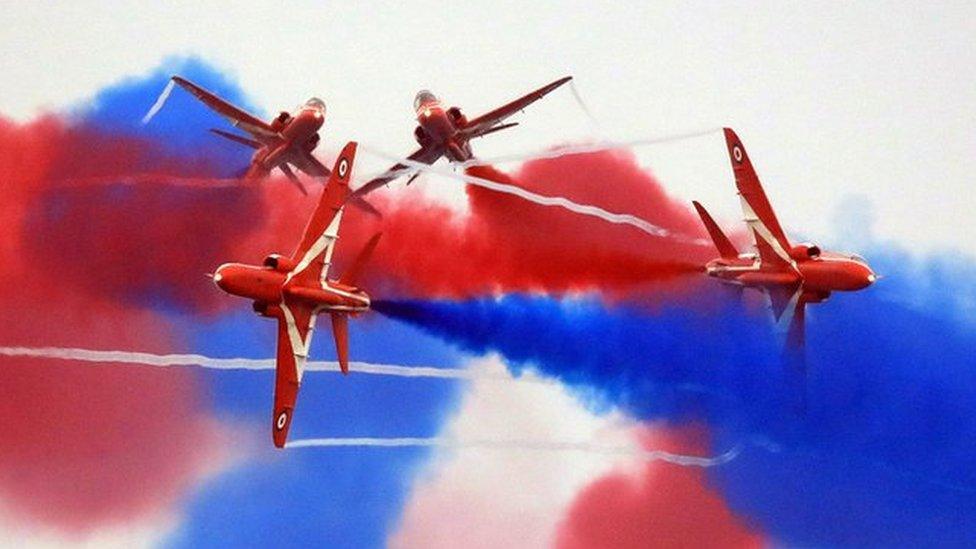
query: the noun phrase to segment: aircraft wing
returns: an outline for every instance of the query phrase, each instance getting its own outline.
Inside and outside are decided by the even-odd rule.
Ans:
[[[467,139],[478,137],[493,130],[495,126],[514,114],[522,110],[572,79],[571,75],[555,81],[509,103],[493,110],[469,121],[461,131]]]
[[[405,164],[397,163],[388,169],[384,174],[365,183],[355,191],[354,196],[359,197],[363,196],[389,183],[402,175],[409,168]],[[428,145],[417,150],[412,153],[406,158],[409,160],[426,164],[432,164],[439,159],[443,155],[444,151],[442,147],[435,145]]]
[[[315,157],[309,152],[303,152],[294,158],[294,165],[300,170],[310,176],[318,178],[325,178],[330,177],[331,171]]]
[[[732,129],[725,127],[724,132],[745,221],[755,238],[757,249],[760,255],[763,270],[770,270],[796,272],[793,260],[789,256],[790,245],[761,185],[756,173],[741,141]]]
[[[776,324],[777,331],[785,336],[785,343],[787,351],[802,352],[805,342],[805,310],[806,302],[803,296],[803,287],[801,283],[788,286],[773,286],[765,288],[764,292],[769,300]]]
[[[799,413],[805,413],[807,406],[807,387],[806,337],[805,316],[807,301],[804,297],[804,290],[801,282],[790,286],[778,286],[765,288],[764,292],[769,299],[776,324],[776,331],[781,335],[783,344],[781,356],[785,369],[784,374],[788,393],[795,409]]]
[[[274,444],[278,447],[284,447],[291,422],[300,384],[307,359],[315,324],[316,316],[312,309],[300,302],[292,302],[288,298],[280,305],[281,313],[278,320],[277,356],[274,398],[274,411],[272,428]]]
[[[215,94],[179,76],[173,76],[172,80],[199,100],[212,110],[227,119],[233,126],[245,131],[259,140],[265,140],[279,137],[278,133],[270,125],[251,114],[237,107],[222,99]]]
[[[291,258],[296,262],[296,267],[289,275],[289,279],[319,280],[324,281],[327,275],[342,216],[343,206],[350,193],[349,184],[357,146],[355,142],[350,142],[342,150],[330,175],[317,207],[306,227],[302,238]]]

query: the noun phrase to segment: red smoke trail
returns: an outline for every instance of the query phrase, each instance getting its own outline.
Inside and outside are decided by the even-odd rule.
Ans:
[[[460,213],[431,201],[415,189],[371,196],[385,214],[379,222],[353,208],[347,209],[336,272],[375,230],[385,231],[366,283],[376,296],[461,297],[511,291],[563,292],[597,290],[612,295],[653,284],[652,293],[684,286],[712,252],[708,247],[690,242],[701,235],[699,223],[686,206],[672,200],[653,177],[637,165],[633,156],[616,150],[532,161],[512,176],[490,167],[471,168],[473,175],[522,186],[541,194],[564,197],[617,212],[634,214],[673,232],[676,237],[661,237],[554,208],[541,207],[513,197],[469,186],[470,213]],[[142,306],[161,305],[189,312],[213,312],[230,303],[201,276],[225,261],[259,262],[269,252],[291,253],[318,194],[305,198],[277,180],[241,187],[152,185],[143,168],[166,174],[179,173],[180,161],[164,156],[151,142],[62,127],[54,120],[48,120],[45,127],[22,132],[45,152],[29,163],[41,172],[28,175],[31,198],[17,217],[26,228],[22,258],[49,272],[70,263],[75,274],[64,282],[85,293]],[[115,178],[137,182],[106,185]],[[205,165],[192,168],[204,174]]]
[[[210,214],[199,208],[187,212],[146,190],[105,192],[106,187],[61,188],[59,177],[98,175],[149,166],[165,169],[167,162],[146,143],[79,131],[54,118],[45,118],[23,126],[0,120],[0,179],[4,184],[4,197],[0,204],[0,341],[8,345],[43,346],[82,346],[108,349],[129,348],[172,352],[180,347],[166,320],[148,309],[125,306],[124,295],[137,295],[154,278],[176,277],[182,284],[186,263],[169,266],[174,248],[192,249],[198,255],[225,253],[195,242],[188,216]],[[4,433],[0,447],[0,498],[5,514],[81,535],[102,525],[150,516],[172,505],[202,472],[214,465],[216,424],[201,406],[201,390],[193,373],[111,365],[83,365],[39,359],[3,358],[0,370],[0,420]],[[207,287],[201,275],[192,285]],[[216,210],[218,199],[206,204]]]
[[[577,496],[559,530],[556,545],[561,549],[580,549],[598,547],[630,548],[711,547],[763,547],[763,537],[742,523],[728,508],[719,496],[707,488],[704,470],[654,462],[644,466],[638,475],[614,473],[593,482]],[[669,451],[699,453],[706,448],[701,432],[672,432]],[[660,434],[655,430],[653,446],[660,448]]]
[[[15,259],[50,273],[71,265],[72,275],[62,282],[86,294],[148,307],[159,305],[191,312],[212,312],[229,303],[201,277],[223,261],[259,261],[268,252],[290,253],[318,196],[302,197],[280,181],[230,186],[152,184],[152,173],[167,174],[162,183],[181,173],[204,177],[210,167],[199,162],[187,167],[180,158],[167,156],[151,141],[70,126],[50,117],[25,127],[2,122],[7,158],[23,159],[5,168],[18,196],[4,206],[4,221],[11,243],[20,243]],[[655,237],[634,229],[474,187],[468,187],[470,213],[459,213],[433,202],[414,189],[372,196],[386,216],[379,222],[350,207],[339,252],[339,266],[377,229],[385,233],[369,276],[370,287],[390,296],[461,297],[508,291],[563,292],[597,290],[613,295],[652,283],[657,291],[683,287],[714,252],[691,241],[701,235],[700,225],[687,206],[671,199],[652,175],[638,166],[632,155],[618,150],[531,161],[511,176],[491,167],[471,167],[472,175],[521,186],[544,195],[561,196],[621,213],[630,213],[671,231],[675,237]]]
[[[128,136],[102,133],[95,129],[73,126],[51,117],[21,126],[0,120],[0,149],[10,161],[3,168],[5,199],[2,205],[4,235],[2,249],[15,264],[29,264],[32,270],[58,275],[61,284],[94,297],[151,307],[160,305],[190,311],[212,311],[220,302],[220,295],[202,276],[228,257],[241,240],[262,227],[266,216],[261,191],[254,186],[200,185],[191,186],[164,184],[178,174],[205,175],[207,167],[200,163],[188,166],[180,159],[166,155],[157,143]],[[152,184],[153,176],[146,173],[162,174],[159,184]]]
[[[38,521],[67,532],[81,534],[99,526],[150,516],[173,505],[217,459],[217,426],[201,405],[201,388],[192,372],[111,365],[88,365],[41,359],[4,358],[0,370],[0,385],[4,390],[0,405],[0,422],[4,427],[3,443],[0,447],[0,494],[6,513],[32,521]],[[60,346],[83,345],[105,349],[132,348],[170,352],[179,345],[156,314],[123,308],[60,291],[55,287],[33,286],[30,292],[4,298],[4,307],[0,314],[0,340],[27,346],[51,345]]]
[[[699,222],[686,206],[669,198],[655,178],[638,166],[631,154],[607,151],[529,162],[513,176],[491,167],[470,168],[471,175],[520,186],[541,194],[566,197],[577,202],[595,205],[614,212],[631,213],[673,232],[674,237],[654,237],[627,226],[621,226],[555,208],[538,206],[515,197],[471,186],[467,188],[471,214],[458,213],[424,198],[418,190],[409,189],[396,196],[383,192],[370,196],[384,214],[381,223],[365,219],[345,225],[344,256],[374,231],[383,229],[385,237],[378,250],[371,282],[392,294],[425,297],[463,297],[510,291],[537,291],[556,292],[595,290],[613,293],[651,282],[683,282],[714,254],[709,248],[692,242],[701,235]]]
[[[156,142],[74,125],[49,116],[23,126],[0,119],[0,178],[4,183],[4,200],[0,202],[0,275],[4,306],[0,312],[0,340],[5,345],[56,346],[172,352],[181,350],[168,320],[154,309],[209,313],[241,304],[220,294],[202,275],[224,261],[259,262],[267,252],[291,253],[319,193],[305,199],[280,180],[239,187],[153,184],[151,175],[208,177],[213,166],[169,156]],[[0,449],[0,497],[12,512],[80,533],[108,522],[144,516],[171,503],[207,463],[214,426],[200,406],[199,388],[192,373],[5,358],[0,373],[6,397],[0,405],[0,421],[9,426]],[[700,247],[517,200],[469,187],[470,213],[458,213],[428,201],[417,189],[375,197],[386,217],[380,222],[352,208],[348,210],[336,273],[377,228],[386,231],[366,285],[375,295],[462,296],[513,290],[563,291],[622,288],[645,281],[679,279],[704,257]],[[668,229],[698,236],[697,224],[685,208],[670,201],[658,184],[626,154],[606,152],[533,162],[511,177],[490,168],[477,168],[476,175],[522,184],[534,190],[637,215]]]

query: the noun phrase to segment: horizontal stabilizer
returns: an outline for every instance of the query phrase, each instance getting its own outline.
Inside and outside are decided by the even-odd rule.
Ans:
[[[344,313],[335,313],[331,314],[332,320],[333,334],[336,346],[337,356],[342,374],[348,374],[349,370],[348,359],[348,315]]]
[[[731,259],[738,257],[739,253],[735,247],[703,206],[697,201],[692,202],[699,215],[709,235],[714,243],[722,258]]]

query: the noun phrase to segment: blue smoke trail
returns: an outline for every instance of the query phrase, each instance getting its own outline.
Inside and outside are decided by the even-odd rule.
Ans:
[[[736,461],[710,475],[735,510],[757,521],[774,539],[803,545],[853,545],[953,544],[976,537],[976,518],[961,510],[976,508],[976,471],[971,466],[976,455],[976,334],[967,320],[967,303],[957,303],[956,290],[969,297],[972,291],[949,283],[966,280],[957,273],[973,272],[970,266],[940,260],[941,268],[921,267],[922,272],[941,272],[940,285],[921,284],[904,257],[888,253],[875,263],[888,276],[882,285],[860,293],[839,295],[811,310],[808,326],[809,367],[806,410],[798,413],[768,320],[721,301],[720,294],[707,290],[693,303],[683,302],[653,310],[626,305],[608,308],[595,298],[561,299],[520,295],[456,302],[407,301],[376,303],[376,310],[421,327],[471,352],[500,352],[516,370],[531,366],[576,388],[598,405],[616,405],[637,417],[677,422],[707,420],[719,445],[758,441]]]
[[[230,102],[260,117],[264,117],[264,113],[256,107],[236,83],[214,67],[195,57],[184,58],[176,57],[164,61],[161,66],[146,75],[128,79],[100,91],[92,98],[74,109],[74,115],[83,126],[97,130],[101,133],[148,139],[169,155],[182,159],[188,167],[188,174],[213,177],[233,177],[246,168],[251,154],[250,150],[217,137],[208,132],[209,128],[231,129],[226,120],[212,112],[182,89],[175,89],[164,108],[146,125],[141,124],[142,117],[168,83],[171,75],[179,74],[210,90]],[[207,166],[205,170],[190,172],[189,167]]]

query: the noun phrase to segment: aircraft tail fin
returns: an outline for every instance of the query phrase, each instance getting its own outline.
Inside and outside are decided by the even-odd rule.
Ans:
[[[345,375],[349,373],[348,356],[348,314],[340,312],[335,312],[331,314],[333,333],[339,363],[341,372]]]
[[[240,135],[213,128],[212,127],[209,131],[214,134],[244,146],[254,149],[259,149],[262,145],[258,142]]]
[[[376,233],[367,243],[356,258],[353,263],[343,274],[340,278],[338,282],[351,286],[356,286],[362,274],[365,265],[369,260],[383,233]]]
[[[357,142],[349,142],[341,151],[329,176],[326,186],[322,202],[322,206],[327,206],[333,210],[337,210],[341,208],[351,193],[350,184],[352,170],[357,148]]]
[[[739,252],[703,206],[697,201],[692,202],[701,219],[708,233],[720,254],[721,258],[730,259],[738,258]]]

